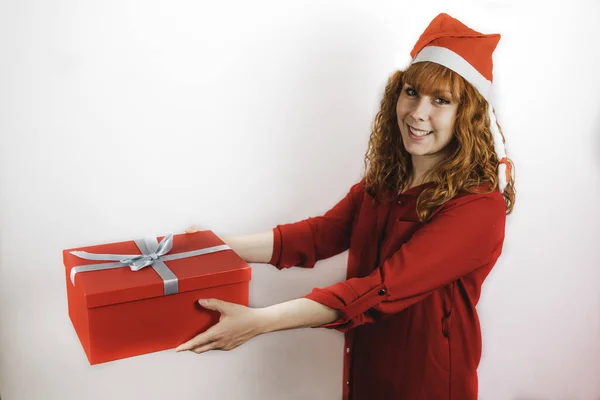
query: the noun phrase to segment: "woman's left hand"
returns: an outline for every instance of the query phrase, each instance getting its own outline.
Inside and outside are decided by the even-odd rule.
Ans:
[[[176,348],[176,352],[189,350],[199,354],[211,350],[231,350],[244,343],[254,337],[263,333],[261,329],[263,324],[262,315],[259,309],[250,308],[245,306],[216,299],[204,299],[197,302],[206,309],[218,311],[221,315],[219,322],[204,332]]]

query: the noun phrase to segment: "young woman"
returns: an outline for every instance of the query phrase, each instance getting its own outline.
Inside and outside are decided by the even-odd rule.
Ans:
[[[325,327],[345,331],[344,398],[356,400],[389,399],[468,400],[477,398],[477,369],[481,353],[481,337],[476,308],[482,284],[502,251],[506,213],[512,212],[515,196],[511,165],[504,153],[502,137],[487,99],[492,79],[492,55],[500,35],[484,35],[474,31],[446,14],[439,14],[423,33],[412,52],[413,61],[406,71],[398,71],[390,77],[375,121],[366,156],[364,178],[352,187],[346,197],[322,216],[279,226],[269,232],[223,239],[243,258],[252,263],[270,263],[279,268],[298,266],[310,268],[318,261],[349,249],[347,280],[322,289],[316,289],[303,298],[260,309],[254,309],[213,299],[200,300],[200,305],[223,314],[218,324],[177,348],[201,353],[213,349],[230,350],[259,334],[279,330],[306,327]]]

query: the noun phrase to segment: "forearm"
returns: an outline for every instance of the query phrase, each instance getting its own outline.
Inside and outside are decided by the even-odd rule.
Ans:
[[[334,321],[339,318],[339,312],[310,299],[301,298],[263,308],[257,309],[261,333],[290,329],[320,326]],[[272,259],[274,239],[272,230],[255,234],[225,237],[221,239],[228,245],[243,259],[247,262],[260,263],[267,263]]]
[[[330,308],[312,300],[304,298],[301,298],[263,308],[258,310],[261,317],[261,332],[264,333],[281,330],[300,328],[313,327],[318,326],[332,322],[338,319],[339,315],[338,311]]]
[[[255,234],[224,237],[222,239],[225,243],[231,247],[233,251],[248,263],[267,263],[272,259],[274,239],[272,230]]]

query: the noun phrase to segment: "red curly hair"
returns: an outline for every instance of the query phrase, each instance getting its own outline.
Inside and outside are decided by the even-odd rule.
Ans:
[[[412,172],[411,156],[404,147],[397,121],[396,105],[404,84],[410,84],[418,93],[431,94],[441,89],[450,91],[453,99],[458,99],[459,104],[454,129],[454,135],[449,145],[450,155],[436,164],[432,169],[427,172],[425,182],[430,181],[433,185],[423,190],[417,201],[417,214],[422,222],[428,220],[434,210],[448,201],[461,191],[473,193],[488,193],[499,189],[497,171],[499,161],[495,152],[488,113],[488,102],[473,86],[458,74],[443,66],[430,62],[413,63],[406,71],[397,71],[389,78],[379,110],[374,120],[365,160],[365,182],[367,191],[378,200],[390,200],[407,189]],[[511,213],[515,202],[514,179],[512,176],[503,193],[506,204],[507,215]],[[486,191],[480,191],[481,186],[487,187]]]

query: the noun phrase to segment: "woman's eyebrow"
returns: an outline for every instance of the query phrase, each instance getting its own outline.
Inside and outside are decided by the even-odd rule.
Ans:
[[[443,97],[452,99],[453,97],[451,92],[446,90],[441,90],[443,91],[434,91],[433,95],[437,97]]]

